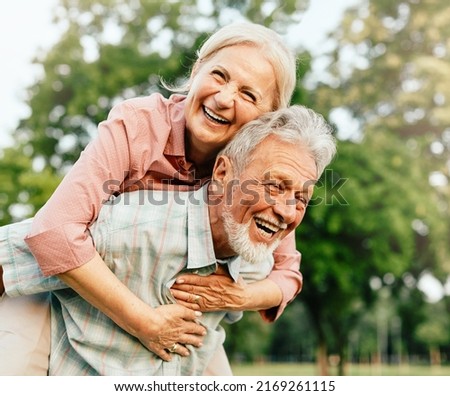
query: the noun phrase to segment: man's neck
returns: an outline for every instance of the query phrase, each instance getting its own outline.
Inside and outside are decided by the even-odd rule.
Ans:
[[[209,216],[211,231],[213,243],[216,258],[223,259],[230,257],[237,255],[236,254],[229,245],[228,238],[225,232],[224,226],[222,218],[222,201],[217,200],[213,197],[208,203]]]

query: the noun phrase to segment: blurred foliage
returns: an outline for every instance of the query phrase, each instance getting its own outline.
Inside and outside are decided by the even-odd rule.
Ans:
[[[313,107],[335,122],[339,139],[338,156],[320,180],[306,217],[297,233],[297,246],[302,253],[303,291],[274,325],[264,324],[256,313],[246,313],[243,320],[227,328],[226,347],[230,358],[241,361],[299,359],[326,362],[328,355],[337,355],[342,375],[346,359],[370,362],[396,356],[429,353],[436,358],[440,350],[450,355],[448,321],[450,306],[448,296],[436,304],[430,304],[416,285],[425,270],[444,282],[450,272],[449,237],[450,217],[449,213],[450,133],[449,123],[450,71],[450,7],[445,0],[364,1],[348,11],[341,25],[330,35],[336,46],[316,59],[298,49],[298,86],[291,101]],[[0,223],[5,224],[33,215],[44,203],[86,145],[97,134],[96,125],[106,118],[111,107],[120,100],[159,91],[168,96],[159,79],[176,84],[188,76],[197,49],[206,37],[220,26],[241,18],[264,24],[284,35],[300,20],[309,2],[300,0],[279,1],[247,0],[162,1],[150,0],[61,0],[54,13],[56,22],[65,29],[60,41],[47,53],[37,54],[35,61],[43,70],[43,77],[28,89],[31,116],[22,120],[13,135],[15,146],[4,150],[0,156]],[[339,116],[349,117],[359,125],[351,135],[339,121]],[[312,67],[318,60],[329,63],[324,73],[318,76]]]
[[[311,97],[315,107],[336,117],[343,114],[358,122],[358,131],[351,134],[337,133],[349,140],[339,142],[339,156],[331,168],[346,181],[340,192],[350,205],[324,206],[313,209],[299,231],[299,246],[308,265],[303,266],[304,277],[312,281],[303,290],[304,301],[315,317],[316,328],[324,343],[332,338],[327,334],[330,330],[338,341],[334,348],[344,361],[347,336],[343,337],[339,333],[348,334],[361,314],[380,293],[372,286],[388,278],[393,284],[397,299],[391,301],[399,311],[409,304],[400,298],[412,288],[426,270],[443,282],[447,281],[450,271],[449,238],[450,234],[449,187],[450,159],[449,99],[450,95],[449,50],[450,5],[443,0],[397,1],[391,2],[365,1],[347,13],[340,27],[330,35],[336,39],[336,48],[327,55],[329,64],[328,74],[313,87]],[[431,325],[429,317],[418,321],[410,331],[417,331],[425,342],[423,326]],[[423,298],[415,307],[417,316],[424,302]],[[444,332],[443,326],[433,326],[434,330]],[[446,333],[441,335],[441,340],[448,340]]]

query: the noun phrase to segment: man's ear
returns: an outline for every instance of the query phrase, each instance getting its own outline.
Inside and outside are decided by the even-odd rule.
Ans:
[[[215,164],[213,169],[212,178],[215,182],[220,184],[224,184],[232,178],[233,174],[233,168],[229,157],[222,155],[216,158]]]

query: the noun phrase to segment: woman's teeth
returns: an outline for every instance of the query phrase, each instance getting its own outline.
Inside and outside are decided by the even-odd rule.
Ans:
[[[213,121],[223,124],[225,124],[229,123],[228,120],[225,119],[212,112],[210,109],[205,106],[203,108],[206,115],[209,118]]]

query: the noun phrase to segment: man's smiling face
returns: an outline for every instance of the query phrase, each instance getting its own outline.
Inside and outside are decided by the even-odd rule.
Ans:
[[[304,146],[285,142],[271,136],[261,142],[255,150],[249,163],[240,176],[237,183],[235,179],[231,188],[231,204],[223,206],[223,219],[225,232],[228,236],[231,249],[248,261],[256,262],[274,250],[281,240],[296,228],[303,219],[307,205],[313,193],[314,184],[317,177],[316,165],[314,159]]]

